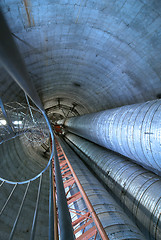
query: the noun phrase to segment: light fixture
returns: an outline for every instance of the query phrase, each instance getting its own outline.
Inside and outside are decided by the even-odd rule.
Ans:
[[[22,123],[22,121],[13,121],[13,124],[16,125],[21,125]]]
[[[7,123],[5,119],[0,119],[0,126],[8,124]]]

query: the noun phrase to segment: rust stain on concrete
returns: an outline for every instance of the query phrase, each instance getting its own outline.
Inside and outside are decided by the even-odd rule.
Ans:
[[[30,27],[35,26],[33,17],[31,13],[31,5],[30,5],[28,0],[23,0],[25,8],[26,14],[27,14],[28,26]]]

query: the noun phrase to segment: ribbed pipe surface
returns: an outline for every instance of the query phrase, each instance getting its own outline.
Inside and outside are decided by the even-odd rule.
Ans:
[[[127,239],[131,240],[134,239],[138,239],[142,240],[145,239],[142,234],[136,226],[127,216],[122,209],[110,195],[107,191],[99,182],[87,168],[77,155],[76,155],[64,141],[59,140],[63,149],[69,160],[78,178],[88,197],[103,226],[110,240]]]
[[[65,125],[69,131],[85,138],[100,145],[119,153],[132,159],[138,163],[150,169],[159,174],[161,174],[161,130],[160,126],[161,110],[161,100],[156,100],[138,104],[125,106],[118,108],[81,116],[68,119],[65,121]]]
[[[161,239],[161,221],[160,217],[161,201],[161,178],[157,176],[153,173],[147,170],[123,157],[101,147],[97,145],[72,134],[66,134],[66,140],[69,144],[79,155],[85,162],[99,177],[106,185],[116,196],[122,204],[125,209],[128,209],[136,223],[140,227],[141,231],[145,233],[146,239],[153,239],[157,240]]]

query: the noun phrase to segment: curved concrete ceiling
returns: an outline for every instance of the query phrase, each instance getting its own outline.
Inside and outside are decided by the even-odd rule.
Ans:
[[[52,107],[57,98],[62,98],[62,103],[72,106],[73,101],[79,104],[76,108],[81,114],[144,101],[160,97],[161,87],[161,44],[160,40],[161,32],[161,1],[152,1],[142,0],[138,1],[128,0],[104,1],[90,0],[65,1],[54,1],[49,0],[45,1],[37,0],[33,1],[23,0],[2,0],[1,7],[27,66],[27,69],[46,108]],[[14,93],[16,89],[9,76],[2,69],[0,82],[3,83],[2,95],[10,85]]]
[[[161,33],[161,2],[156,0],[110,0],[74,0],[70,1],[64,0],[33,0],[1,0],[0,5],[6,19],[26,65],[30,76],[48,113],[52,120],[56,118],[60,119],[70,111],[70,115],[78,113],[79,115],[90,112],[94,112],[123,105],[136,103],[154,99],[161,98],[161,43],[160,39]],[[41,155],[41,165],[39,162],[41,152],[35,154],[32,148],[28,150],[19,143],[19,139],[10,144],[9,148],[4,145],[0,150],[0,154],[6,154],[6,159],[10,154],[15,160],[15,168],[18,166],[17,170],[11,172],[8,176],[11,180],[23,180],[26,178],[35,176],[46,164],[45,159]],[[24,93],[0,65],[0,94],[4,102],[18,101],[20,102],[24,101]],[[47,231],[47,219],[45,229],[42,229],[42,222],[45,216],[48,220],[48,185],[44,183],[43,197],[40,207],[42,210],[46,205],[45,213],[40,216],[40,224],[37,233],[37,239],[45,239],[43,231]],[[24,233],[29,232],[32,217],[35,206],[31,198],[27,204],[33,211],[29,214],[26,207],[24,209],[25,213],[31,217],[28,221],[24,214],[23,224],[20,224],[17,239],[29,239],[27,234],[24,238]],[[8,233],[12,227],[17,211],[19,205],[16,205],[10,215],[5,214],[1,222],[2,229],[0,237],[8,236]],[[38,181],[31,186],[31,195],[36,198]],[[17,149],[21,152],[23,164],[19,166],[19,160],[16,147],[13,152],[14,144],[17,144]],[[3,201],[10,192],[10,187],[6,187],[8,188],[0,197],[1,206]],[[21,202],[22,195],[17,192],[14,198]],[[9,166],[6,172],[11,171],[11,165],[7,162],[3,167]],[[48,176],[45,176],[44,182],[48,182]],[[9,220],[13,212],[12,222]],[[11,201],[9,209],[13,208]]]

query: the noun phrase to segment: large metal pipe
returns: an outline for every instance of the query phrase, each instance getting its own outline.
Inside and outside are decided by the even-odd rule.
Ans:
[[[60,234],[61,240],[66,240],[66,239],[70,240],[74,240],[73,227],[72,229],[71,219],[67,203],[67,201],[63,184],[59,162],[57,154],[56,146],[55,144],[54,155],[54,161],[55,173],[56,189],[57,197],[58,213],[60,230]]]
[[[113,193],[118,199],[121,204],[124,208],[129,210],[129,212],[137,225],[145,235],[147,239],[153,239],[157,240],[161,239],[161,220],[160,216],[161,202],[161,178],[138,165],[128,160],[127,158],[114,153],[84,139],[72,134],[67,134],[65,138],[67,142],[79,155],[84,161],[96,174]]]
[[[15,43],[8,26],[2,14],[2,10],[0,8],[0,57],[0,61],[3,66],[10,75],[17,83],[27,94],[37,106],[40,110],[44,111],[44,109],[40,99],[30,79],[28,74],[23,60]]]
[[[70,118],[65,121],[65,125],[68,131],[69,131],[107,148],[119,153],[132,159],[141,165],[154,171],[161,175],[161,130],[160,126],[161,110],[161,100],[155,100],[139,104],[129,105],[114,109],[104,111],[96,113],[88,114],[82,116]]]
[[[86,194],[96,213],[104,229],[110,240],[114,239],[117,240],[129,240],[136,239],[141,240],[145,239],[143,235],[136,226],[125,213],[122,208],[118,205],[114,199],[91,172],[88,169],[85,165],[80,159],[64,141],[59,139],[61,145],[80,183]],[[99,237],[95,239],[101,239]]]
[[[49,233],[48,231],[49,236],[48,239],[51,240],[55,240],[54,237],[55,236],[54,229],[54,224],[55,226],[54,219],[54,215],[58,213],[55,212],[54,205],[53,197],[56,197],[54,196],[53,195],[53,173],[52,162],[50,163],[49,178],[49,183],[50,181],[49,185],[50,183],[49,188]]]

